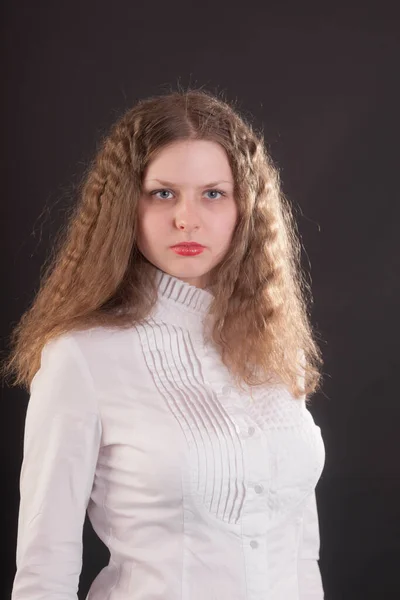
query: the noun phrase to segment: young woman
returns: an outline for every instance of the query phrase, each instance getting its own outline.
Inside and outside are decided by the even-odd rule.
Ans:
[[[170,93],[140,101],[115,124],[82,182],[78,203],[45,273],[37,297],[12,334],[14,348],[5,370],[16,374],[15,385],[23,384],[30,393],[25,428],[17,550],[17,568],[11,600],[76,600],[82,561],[82,531],[86,510],[95,531],[110,551],[110,560],[91,585],[88,600],[322,600],[323,590],[318,566],[319,534],[315,490],[325,459],[322,435],[305,403],[320,384],[321,357],[307,314],[311,295],[300,267],[300,246],[292,213],[281,191],[278,176],[259,134],[230,104],[202,90]]]

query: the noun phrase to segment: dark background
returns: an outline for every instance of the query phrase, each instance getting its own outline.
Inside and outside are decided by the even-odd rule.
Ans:
[[[324,436],[327,463],[317,488],[321,538],[321,569],[327,600],[400,599],[400,480],[399,323],[400,211],[399,192],[400,24],[395,3],[329,5],[237,2],[135,2],[131,1],[33,2],[27,0],[2,3],[2,162],[2,344],[37,290],[41,265],[74,197],[75,187],[99,140],[121,113],[140,98],[181,86],[201,87],[222,94],[263,130],[270,152],[280,168],[284,191],[295,207],[303,243],[305,268],[310,263],[314,304],[311,320],[320,333],[325,364],[323,391],[314,397],[310,409]],[[2,560],[5,570],[0,585],[0,597],[9,598],[15,570],[15,549],[19,496],[18,483],[27,395],[21,390],[4,388],[2,428],[3,492]],[[109,558],[87,521],[84,532],[84,560],[80,595],[83,599],[93,578]]]

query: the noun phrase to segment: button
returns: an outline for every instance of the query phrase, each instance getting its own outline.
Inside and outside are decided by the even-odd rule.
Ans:
[[[256,540],[253,540],[250,542],[250,546],[254,549],[256,549],[258,546],[259,545],[257,541]]]
[[[255,428],[252,426],[251,425],[248,429],[248,434],[249,436],[253,436],[255,432]]]
[[[264,491],[264,487],[262,485],[258,484],[254,486],[254,489],[257,494],[259,494],[263,492]]]
[[[231,388],[229,385],[224,385],[222,389],[222,393],[226,395],[230,394]]]

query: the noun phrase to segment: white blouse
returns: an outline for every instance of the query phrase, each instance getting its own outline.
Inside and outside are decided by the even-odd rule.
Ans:
[[[33,379],[26,418],[20,485],[21,500],[18,525],[17,566],[11,600],[76,600],[82,561],[82,533],[86,510],[95,531],[110,551],[110,561],[92,583],[86,600],[322,600],[323,590],[318,565],[319,535],[315,488],[324,466],[325,454],[321,432],[303,400],[295,400],[283,384],[252,388],[252,397],[235,387],[215,348],[203,340],[204,325],[212,296],[208,290],[196,288],[157,269],[159,303],[145,324],[123,330],[99,328],[65,334],[49,342],[42,351],[41,366]]]

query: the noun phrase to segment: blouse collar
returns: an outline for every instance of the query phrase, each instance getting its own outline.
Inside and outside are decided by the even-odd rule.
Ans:
[[[201,331],[204,325],[204,321],[214,296],[208,289],[199,288],[177,278],[157,268],[155,278],[157,286],[158,296],[158,301],[155,316],[161,317],[165,321],[169,323],[199,332]]]

